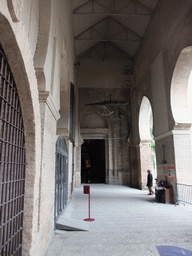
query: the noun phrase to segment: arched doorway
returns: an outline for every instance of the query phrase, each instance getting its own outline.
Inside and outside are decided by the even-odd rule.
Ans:
[[[89,108],[89,107],[85,109],[84,114],[81,119],[81,136],[84,142],[81,147],[81,183],[106,183],[107,177],[106,171],[107,161],[106,157],[107,144],[106,139],[108,135],[108,124],[105,118],[96,112],[94,108]]]
[[[22,244],[23,224],[24,206],[25,184],[25,139],[23,121],[22,113],[18,94],[16,85],[12,73],[5,55],[0,45],[0,214],[0,255],[22,255]]]
[[[68,198],[68,154],[67,145],[64,137],[62,136],[57,136],[56,141],[56,160],[55,179],[55,223],[67,204]]]
[[[41,169],[40,165],[41,159],[41,119],[39,101],[38,102],[39,96],[37,88],[37,82],[34,70],[33,61],[30,48],[28,46],[28,42],[25,33],[23,33],[23,27],[22,22],[18,22],[16,27],[10,20],[10,15],[6,12],[2,11],[0,15],[0,26],[1,36],[0,43],[8,60],[16,84],[22,111],[25,133],[26,160],[25,193],[25,203],[24,212],[23,229],[22,233],[24,238],[22,242],[23,251],[32,251],[34,242],[33,235],[36,230],[40,231],[40,213],[41,215],[40,206],[40,198],[39,194],[41,189],[39,185],[39,174]],[[1,240],[1,233],[0,238]]]
[[[153,138],[153,117],[152,110],[150,102],[146,96],[144,96],[141,102],[140,110],[139,115],[139,124],[140,144],[140,166],[141,170],[140,179],[141,188],[144,189],[147,183],[147,169],[151,170],[154,178],[157,176],[156,165],[155,144],[155,142]]]

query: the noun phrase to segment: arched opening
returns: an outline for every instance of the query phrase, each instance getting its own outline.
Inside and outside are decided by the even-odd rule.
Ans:
[[[25,168],[26,164],[25,147],[25,140],[23,120],[19,97],[14,79],[6,57],[0,44],[0,214],[0,255],[22,255],[22,247],[24,207],[25,185]]]
[[[62,136],[57,136],[56,141],[56,157],[55,176],[55,222],[56,222],[59,216],[65,208],[67,204],[68,200],[68,154],[67,145],[64,137]]]
[[[152,173],[154,178],[157,176],[156,165],[155,144],[155,142],[153,138],[153,117],[152,110],[150,102],[146,96],[144,96],[141,102],[140,110],[139,115],[139,124],[140,144],[140,166],[141,170],[140,175],[140,180],[141,188],[144,189],[147,183],[147,170],[151,170]]]
[[[179,57],[174,70],[171,86],[171,105],[173,117],[176,123],[191,123],[192,121],[192,107],[191,109],[192,103],[191,104],[192,94],[192,47],[188,47],[183,50],[182,51]]]
[[[191,165],[192,161],[191,156],[192,151],[191,148],[191,134],[192,112],[192,78],[192,46],[183,49],[180,54],[174,69],[173,75],[171,83],[171,95],[170,93],[171,101],[171,105],[172,113],[174,120],[175,124],[173,130],[174,155],[175,161],[175,168],[176,176],[173,182],[184,184],[192,184]]]
[[[15,33],[6,17],[1,14],[0,16],[1,44],[7,58],[16,84],[22,111],[25,134],[26,161],[25,192],[23,223],[23,243],[22,247],[24,251],[30,251],[32,244],[32,234],[34,225],[38,230],[38,221],[36,225],[33,223],[35,213],[38,217],[38,208],[39,204],[34,204],[34,190],[38,191],[39,187],[39,183],[35,183],[38,172],[40,169],[41,148],[40,144],[41,142],[40,137],[40,110],[38,107],[38,94],[35,74],[33,66],[33,61],[29,50],[24,42],[26,42],[25,34],[23,32],[23,27],[17,27],[17,32]],[[23,55],[28,61],[24,63]],[[10,130],[6,132],[10,134]]]
[[[82,149],[81,166],[81,183],[105,183],[105,141],[100,139],[92,139],[90,140],[84,140],[84,144],[82,146],[81,151]]]
[[[102,116],[87,108],[82,118],[80,126],[81,126],[81,135],[84,140],[84,142],[81,147],[81,183],[106,183],[106,143],[105,139],[107,136],[108,127],[107,122]]]

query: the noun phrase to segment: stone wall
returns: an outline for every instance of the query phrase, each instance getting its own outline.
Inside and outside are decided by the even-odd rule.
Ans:
[[[86,139],[88,135],[90,139],[96,139],[96,137],[105,139],[106,150],[105,154],[106,164],[106,183],[113,184],[122,184],[126,185],[131,184],[130,172],[129,149],[129,145],[127,141],[130,130],[129,122],[130,122],[130,100],[129,89],[127,88],[120,89],[120,88],[115,89],[113,88],[109,89],[81,88],[79,90],[79,119],[81,131],[81,137]],[[112,100],[123,101],[129,103],[121,106],[116,106],[111,108],[110,113],[111,111],[114,113],[105,116],[106,113],[101,113],[103,109],[92,107],[94,106],[87,106],[85,105],[97,101],[106,101],[111,92]],[[102,130],[108,130],[108,135],[102,134]],[[85,133],[87,129],[87,134]]]
[[[60,85],[62,85],[65,91],[68,91],[69,81],[73,81],[74,77],[73,70],[74,57],[73,48],[73,41],[70,16],[70,1],[50,1],[27,0],[15,1],[1,0],[0,9],[0,21],[1,37],[0,42],[8,59],[17,87],[23,114],[26,144],[26,176],[24,218],[23,243],[23,255],[44,255],[54,233],[54,204],[55,182],[55,141],[57,120],[60,116],[58,112],[60,108]],[[61,58],[65,58],[65,63],[61,65]],[[68,69],[64,68],[67,62]],[[69,56],[64,56],[67,51]]]
[[[176,169],[176,177],[180,177],[180,173],[186,177],[184,173],[189,173],[189,169],[191,165],[191,160],[190,153],[185,155],[185,150],[191,151],[190,138],[188,134],[187,143],[186,138],[182,141],[182,136],[174,136],[175,131],[181,135],[182,131],[189,134],[188,128],[183,126],[175,127],[175,120],[173,119],[171,101],[171,82],[175,66],[181,51],[186,47],[191,45],[192,29],[192,22],[191,18],[192,8],[192,4],[188,1],[184,2],[176,1],[163,1],[165,0],[159,2],[158,7],[149,25],[141,45],[134,60],[134,70],[135,84],[134,90],[137,90],[137,94],[135,94],[135,103],[133,103],[136,109],[132,113],[135,120],[138,120],[138,110],[140,107],[139,99],[146,95],[151,102],[154,120],[154,135],[156,142],[156,152],[158,163],[157,165],[158,171],[157,175],[164,179],[168,179],[167,167],[171,166]],[[162,167],[162,147],[163,143],[166,147],[166,152],[167,166]],[[133,144],[137,147],[139,140],[139,132],[134,136]],[[140,168],[140,157],[137,160],[137,168]],[[169,180],[174,187],[177,180]],[[137,123],[135,123],[133,129],[137,130]],[[178,95],[178,105],[180,100]],[[183,158],[183,154],[188,157]],[[185,183],[187,182],[187,178],[185,178]]]

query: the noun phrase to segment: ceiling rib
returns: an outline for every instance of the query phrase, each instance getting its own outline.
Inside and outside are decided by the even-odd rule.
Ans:
[[[134,2],[141,6],[142,6],[147,9],[147,10],[151,12],[151,16],[153,14],[153,10],[152,10],[148,7],[142,3],[137,0],[134,0]]]
[[[92,14],[94,10],[94,5],[95,3],[100,6],[107,11],[110,12],[108,8],[95,0],[90,0],[85,3],[81,5],[74,10],[73,11],[74,14],[81,14],[77,11],[84,8],[82,7],[84,7],[90,4],[91,2],[92,4]],[[82,14],[84,14],[87,12],[82,12]],[[97,14],[96,12],[95,14]]]
[[[92,2],[94,1],[90,0],[85,3],[81,5],[80,6],[73,10],[73,14],[80,14],[76,12],[81,9],[91,2]]]
[[[144,16],[151,16],[149,17],[153,16],[151,14],[137,13],[133,12],[127,13],[93,13],[88,12],[84,13],[75,13],[72,15],[85,15],[89,16],[87,15],[96,16],[118,16],[129,15]]]
[[[114,43],[113,42],[105,41],[101,42],[98,42],[94,44],[94,45],[77,56],[77,59],[83,57],[87,56],[87,58],[95,58],[91,56],[92,51],[93,52],[96,52],[98,56],[104,60],[104,59],[109,58],[116,58],[117,60],[117,57],[114,57],[115,53],[115,52],[119,52],[119,55],[122,56],[118,58],[123,59],[127,59],[132,60],[132,56],[131,56],[120,47]],[[106,54],[107,49],[109,50],[108,54]],[[108,46],[110,46],[111,50],[110,51]]]
[[[77,57],[84,55],[88,56],[87,50],[91,48],[90,57],[92,57],[91,53],[95,47],[94,57],[96,57],[96,49],[97,51],[98,57],[101,57],[99,53],[101,47],[111,47],[110,43],[116,48],[130,56],[134,56],[138,48],[150,20],[157,6],[159,0],[72,0],[74,8],[73,9],[74,29],[75,49]],[[120,57],[124,58],[120,53]]]
[[[76,40],[81,40],[100,41],[110,41],[114,40],[119,41],[133,41],[140,42],[142,38],[140,36],[130,29],[122,24],[118,21],[110,16],[108,16],[98,22],[81,33],[76,36],[75,39]],[[103,37],[102,34],[96,27],[101,24],[106,22],[104,21],[107,21],[107,28],[106,26],[105,23],[104,25],[106,28],[105,30],[108,32],[110,32],[111,28],[112,25],[109,23],[116,23],[118,26],[118,30],[116,34],[114,30],[114,32],[113,37],[110,37],[110,35],[105,34]],[[127,38],[123,39],[118,39],[117,37],[124,32],[128,33],[127,34]],[[93,38],[93,32],[92,34],[93,29],[99,36],[99,34],[101,35],[96,38]],[[128,39],[130,32],[134,38],[133,39],[129,38]],[[88,31],[90,31],[90,35],[86,36]],[[85,38],[82,37],[84,34]]]
[[[85,15],[83,14],[96,15],[116,15],[129,14],[134,15],[132,14],[139,15],[146,15],[150,16],[153,14],[153,10],[150,9],[150,8],[136,0],[133,1],[132,3],[134,6],[135,11],[133,13],[132,11],[128,12],[120,12],[130,5],[130,2],[126,4],[120,8],[115,10],[114,3],[112,4],[109,3],[109,8],[105,6],[96,0],[90,0],[73,10],[73,14],[80,14]],[[106,12],[99,12],[101,13],[94,12],[95,8],[93,7],[98,6],[99,6],[103,8]],[[88,6],[90,3],[92,7],[92,11],[91,12],[86,10],[84,10],[84,7]],[[149,13],[144,13],[138,12],[138,7],[142,7],[144,10],[148,12]],[[78,11],[82,9],[82,11]]]
[[[124,39],[109,39],[111,40],[107,39],[76,39],[76,40],[80,41],[84,41],[99,42],[110,42],[108,41],[115,42],[141,42],[141,40],[127,39],[122,40]]]

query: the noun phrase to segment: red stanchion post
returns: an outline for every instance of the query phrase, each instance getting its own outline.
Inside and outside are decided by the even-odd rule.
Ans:
[[[95,219],[94,218],[90,218],[90,186],[84,186],[84,194],[88,194],[89,196],[88,210],[89,214],[89,218],[85,218],[84,221],[94,221]]]

